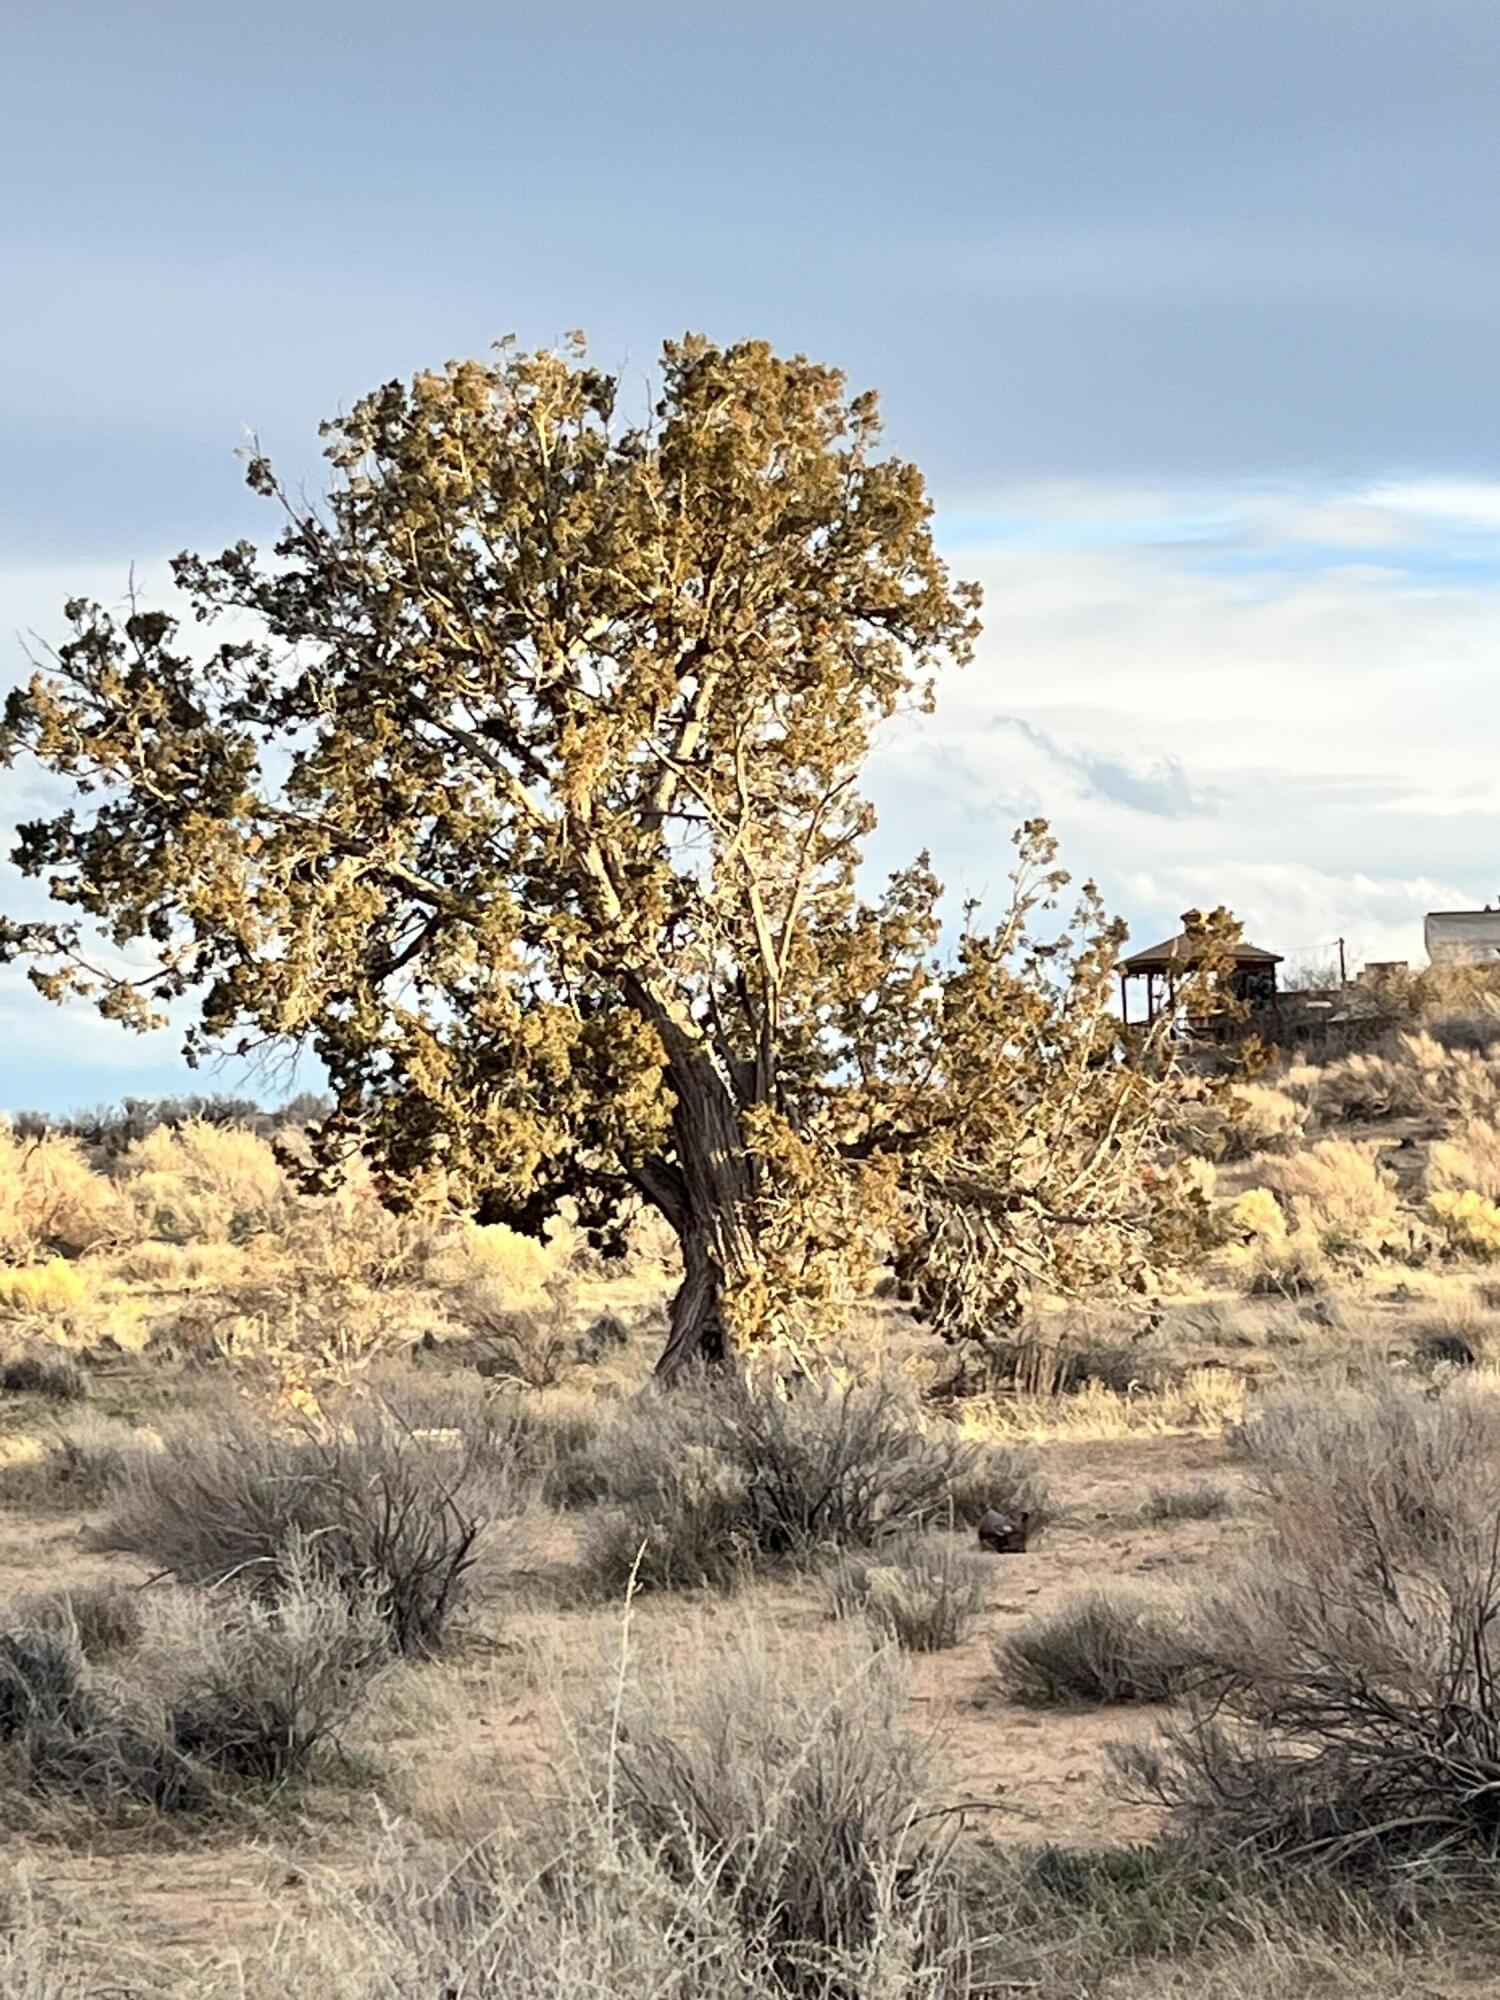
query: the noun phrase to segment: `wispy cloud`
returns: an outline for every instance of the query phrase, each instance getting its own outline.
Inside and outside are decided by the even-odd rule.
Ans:
[[[994,903],[1004,892],[1013,826],[1036,813],[1053,820],[1075,872],[1095,874],[1138,938],[1167,934],[1189,902],[1229,901],[1254,938],[1293,957],[1324,955],[1341,934],[1351,956],[1420,958],[1423,911],[1493,897],[1500,809],[1492,755],[1500,723],[1500,485],[1415,479],[1383,486],[1117,487],[1083,482],[999,492],[939,526],[957,571],[985,584],[985,633],[974,665],[944,679],[934,715],[893,724],[880,739],[868,779],[882,821],[870,852],[875,873],[926,847],[955,894]],[[0,986],[0,1104],[44,1094],[56,1102],[155,1086],[173,1069],[170,1043],[146,1044],[49,1008],[9,977]],[[78,585],[117,599],[124,570],[82,576],[51,568],[0,575],[0,624],[55,630],[59,599]],[[5,821],[42,807],[46,789],[18,770],[0,776]],[[0,870],[0,907],[37,909],[36,890]]]
[[[1018,716],[1000,716],[991,726],[998,730],[1013,730],[1075,780],[1082,796],[1123,807],[1130,811],[1174,819],[1205,815],[1217,810],[1223,793],[1193,784],[1178,759],[1167,755],[1144,767],[1094,751],[1064,746],[1039,727]]]

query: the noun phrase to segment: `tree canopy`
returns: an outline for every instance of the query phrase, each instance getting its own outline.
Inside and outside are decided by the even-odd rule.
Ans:
[[[874,1254],[903,1258],[947,1324],[1015,1314],[1034,1290],[1141,1277],[1155,1256],[1167,1203],[1155,1155],[1172,1066],[1160,1048],[1132,1053],[1107,1002],[1121,932],[1087,888],[1071,928],[1040,942],[1033,925],[1066,883],[1040,821],[1023,828],[1013,903],[999,923],[940,953],[939,886],[923,857],[867,901],[857,875],[872,812],[857,787],[875,728],[972,655],[980,592],[951,579],[933,544],[930,500],[916,467],[881,451],[877,402],[807,359],[692,337],[664,347],[658,403],[640,422],[620,418],[618,386],[582,350],[496,353],[382,387],[324,428],[330,491],[316,507],[292,498],[258,453],[247,476],[283,517],[269,555],[247,544],[173,565],[188,615],[69,603],[70,633],[6,705],[0,759],[28,751],[73,789],[66,809],[21,827],[15,860],[48,883],[59,917],[0,927],[0,953],[28,958],[36,985],[138,1027],[189,1001],[188,1054],[294,1041],[317,1052],[337,1108],[314,1132],[314,1173],[363,1147],[392,1202],[439,1199],[533,1230],[567,1197],[606,1246],[636,1202],[653,1204],[679,1235],[684,1268],[663,1365],[810,1319],[848,1295]],[[91,946],[99,935],[135,962],[128,975]]]

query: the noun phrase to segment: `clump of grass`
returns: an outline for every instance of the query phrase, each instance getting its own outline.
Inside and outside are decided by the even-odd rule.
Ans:
[[[145,1622],[140,1591],[113,1580],[90,1585],[76,1585],[58,1592],[26,1598],[11,1608],[19,1624],[44,1631],[65,1633],[74,1641],[85,1660],[105,1659],[132,1651],[142,1638]]]
[[[1287,1150],[1301,1139],[1307,1110],[1286,1092],[1266,1084],[1249,1082],[1240,1084],[1232,1094],[1217,1145],[1218,1157],[1228,1161],[1245,1160],[1257,1154]]]
[[[1500,1200],[1500,1125],[1489,1119],[1470,1119],[1430,1146],[1425,1165],[1425,1183],[1430,1193],[1445,1191],[1477,1194],[1492,1204]]]
[[[0,1269],[0,1309],[19,1316],[54,1319],[83,1303],[88,1289],[85,1277],[75,1264],[60,1256],[12,1269]]]
[[[62,1403],[77,1402],[87,1397],[87,1379],[76,1360],[69,1355],[32,1352],[12,1357],[0,1365],[0,1393],[16,1395],[27,1394]]]
[[[406,1653],[432,1652],[461,1596],[485,1522],[484,1497],[471,1455],[422,1438],[378,1408],[352,1409],[334,1429],[277,1432],[234,1414],[178,1427],[162,1453],[140,1457],[117,1484],[111,1513],[98,1534],[99,1547],[133,1555],[187,1583],[211,1587],[233,1579],[273,1597],[285,1589],[293,1551],[307,1550],[319,1573],[355,1601],[373,1592],[382,1608],[393,1644]]]
[[[1243,1416],[1247,1390],[1245,1375],[1228,1367],[1206,1366],[1187,1369],[1180,1379],[1152,1393],[1122,1392],[1091,1382],[1068,1396],[1003,1398],[985,1406],[985,1421],[993,1429],[1031,1441],[1059,1438],[1104,1438],[1189,1433],[1217,1435],[1235,1426]]]
[[[128,1210],[114,1184],[91,1168],[82,1148],[73,1139],[49,1133],[22,1137],[0,1119],[0,1257],[20,1264],[52,1252],[75,1256],[128,1230]]]
[[[1500,1260],[1500,1206],[1472,1189],[1460,1191],[1444,1189],[1433,1193],[1427,1202],[1430,1216],[1450,1251],[1484,1262]]]
[[[1177,1697],[1202,1658],[1184,1606],[1134,1585],[1081,1591],[1051,1611],[1037,1615],[996,1639],[993,1656],[1002,1684],[1013,1697],[1033,1705],[1106,1705],[1166,1703]]]
[[[512,1386],[496,1386],[467,1374],[430,1376],[415,1368],[388,1366],[372,1371],[366,1380],[370,1401],[420,1444],[447,1447],[482,1481],[498,1512],[518,1512],[540,1492],[553,1505],[584,1505],[603,1490],[590,1456],[602,1424],[601,1407],[591,1395],[566,1389],[523,1392]]]
[[[0,1505],[66,1510],[94,1508],[104,1503],[131,1467],[151,1457],[151,1450],[127,1424],[88,1414],[47,1431],[32,1441],[34,1450],[0,1462]]]
[[[305,1769],[315,1751],[346,1723],[389,1658],[389,1634],[379,1601],[371,1592],[360,1598],[335,1588],[320,1574],[315,1552],[307,1545],[290,1550],[286,1583],[273,1603],[241,1592],[179,1596],[175,1626],[167,1629],[168,1673],[167,1731],[174,1747],[197,1765],[235,1778],[276,1782]]]
[[[1260,1177],[1284,1207],[1291,1235],[1307,1230],[1329,1256],[1354,1261],[1373,1259],[1402,1244],[1410,1234],[1393,1180],[1376,1162],[1373,1146],[1329,1138],[1290,1156],[1266,1158]]]
[[[595,1455],[616,1510],[593,1524],[584,1562],[596,1588],[616,1594],[633,1573],[639,1587],[669,1588],[696,1584],[731,1585],[751,1566],[782,1560],[804,1561],[826,1550],[872,1548],[925,1523],[969,1523],[990,1507],[1041,1514],[1046,1500],[1032,1459],[1022,1451],[962,1437],[952,1425],[926,1422],[906,1387],[884,1377],[868,1383],[801,1380],[790,1386],[769,1378],[738,1377],[665,1396],[653,1391],[601,1433]]]
[[[1495,1329],[1494,1318],[1467,1300],[1414,1322],[1411,1331],[1414,1358],[1429,1368],[1472,1366],[1484,1361],[1494,1347]]]
[[[209,1802],[209,1790],[148,1707],[139,1713],[89,1683],[76,1637],[61,1628],[0,1630],[0,1761],[12,1792],[20,1798],[60,1799],[107,1818],[157,1811],[202,1811]]]
[[[1207,1480],[1194,1480],[1170,1486],[1155,1486],[1140,1507],[1140,1519],[1148,1525],[1163,1525],[1186,1521],[1201,1521],[1221,1518],[1233,1510],[1233,1497],[1223,1485]]]
[[[847,1555],[840,1560],[830,1579],[830,1598],[835,1612],[842,1617],[863,1616],[877,1634],[894,1639],[902,1651],[938,1652],[959,1644],[968,1634],[985,1600],[987,1570],[973,1554],[957,1552],[948,1541],[930,1537],[906,1538],[876,1552]]]
[[[891,1652],[841,1645],[814,1670],[797,1669],[752,1636],[703,1675],[630,1689],[612,1734],[600,1730],[594,1792],[621,1827],[675,1881],[708,1880],[742,1938],[754,1941],[789,1995],[854,1995],[881,1989],[828,1976],[833,1967],[869,1957],[883,1928],[908,1920],[907,1954],[936,1956],[951,1914],[940,1891],[947,1851],[925,1836],[921,1817],[931,1780],[927,1756],[905,1727],[905,1683]]]
[[[162,1123],[131,1145],[122,1162],[122,1185],[139,1218],[138,1233],[178,1243],[238,1241],[257,1230],[274,1228],[286,1219],[291,1199],[288,1180],[269,1140],[245,1128],[196,1118],[171,1126]]]
[[[1086,1327],[1037,1325],[985,1344],[986,1375],[994,1386],[1031,1401],[1067,1397],[1100,1390],[1122,1397],[1158,1395],[1180,1382],[1183,1371],[1160,1356],[1144,1352],[1138,1341],[1102,1336]]]
[[[207,1600],[185,1592],[154,1600],[145,1620],[106,1678],[92,1671],[77,1603],[41,1605],[29,1619],[0,1630],[0,1760],[16,1796],[57,1802],[106,1820],[155,1813],[201,1813],[232,1802],[226,1784],[280,1782],[306,1769],[314,1753],[352,1713],[389,1656],[384,1626],[374,1602],[354,1603],[317,1576],[304,1550],[292,1560],[286,1587],[274,1605],[232,1588]]]

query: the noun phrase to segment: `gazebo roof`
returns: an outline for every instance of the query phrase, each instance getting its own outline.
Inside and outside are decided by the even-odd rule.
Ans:
[[[1202,954],[1202,937],[1200,932],[1187,929],[1173,937],[1125,957],[1120,963],[1120,970],[1127,974],[1176,971],[1199,962]],[[1279,964],[1284,956],[1241,940],[1225,953],[1236,968]]]

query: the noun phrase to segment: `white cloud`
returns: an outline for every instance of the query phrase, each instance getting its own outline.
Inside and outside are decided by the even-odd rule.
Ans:
[[[1414,479],[1381,483],[1368,490],[1367,501],[1372,507],[1389,509],[1412,518],[1442,525],[1470,527],[1500,533],[1500,482],[1471,480]]]
[[[974,665],[944,678],[935,715],[896,720],[881,737],[868,779],[882,818],[870,864],[881,871],[926,846],[957,897],[1003,895],[1013,826],[1036,812],[1053,819],[1076,874],[1095,873],[1140,938],[1167,934],[1189,903],[1229,901],[1256,940],[1293,958],[1323,954],[1343,934],[1352,957],[1420,959],[1423,911],[1493,898],[1500,809],[1494,758],[1500,718],[1500,485],[1414,479],[1356,491],[1097,488],[1075,483],[986,496],[982,514],[954,522],[954,569],[985,584],[985,633]],[[84,1099],[131,1087],[128,1066],[163,1054],[75,1012],[58,1014],[8,979],[0,984],[1,1102],[18,1096],[37,1061],[68,1066],[67,1098]],[[0,627],[56,630],[61,598],[78,589],[118,602],[125,565],[87,577],[61,568],[0,574]],[[42,802],[34,777],[0,772],[0,819],[12,820]],[[17,909],[18,884],[0,879],[0,907]]]
[[[985,584],[985,632],[974,667],[944,680],[935,716],[880,753],[875,788],[885,810],[882,853],[917,831],[965,889],[1003,875],[1003,832],[1026,811],[1051,816],[1076,867],[1097,870],[1142,935],[1168,931],[1187,902],[1229,900],[1263,943],[1293,954],[1342,934],[1362,956],[1421,958],[1421,914],[1436,904],[1485,900],[1500,822],[1493,751],[1500,734],[1500,557],[1444,566],[1453,533],[1480,530],[1490,505],[1500,526],[1500,488],[1413,481],[1366,492],[1163,493],[1153,513],[1138,487],[1121,494],[1113,546],[1101,536],[1116,496],[1076,488],[1028,534],[1004,496],[990,500],[1007,533],[986,547],[969,537],[953,561]],[[1175,540],[1141,530],[1154,520],[1182,527]]]

